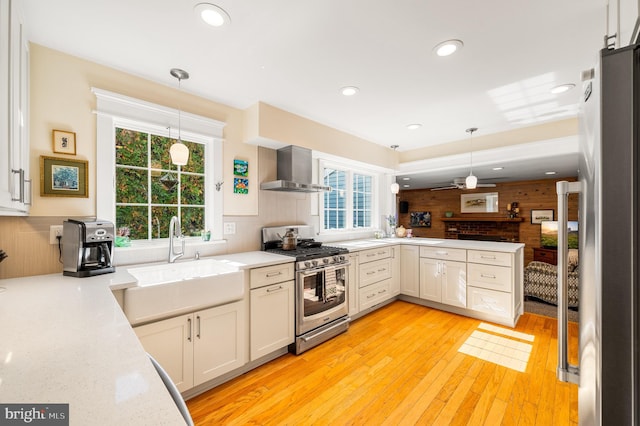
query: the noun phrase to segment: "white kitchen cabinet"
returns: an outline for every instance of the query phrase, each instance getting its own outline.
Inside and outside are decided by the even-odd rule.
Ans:
[[[393,265],[394,261],[393,256],[394,251],[392,247],[380,247],[380,248],[364,250],[358,253],[359,264],[358,267],[358,292],[359,312],[385,301],[393,297],[392,289],[394,286],[392,281]]]
[[[419,297],[420,268],[419,259],[419,247],[410,245],[402,245],[400,251],[401,251],[400,282],[400,290],[401,294],[409,296]]]
[[[357,253],[349,253],[348,256],[350,263],[348,270],[349,271],[348,282],[348,289],[347,294],[349,311],[349,315],[353,316],[359,312],[359,258]]]
[[[295,296],[294,267],[293,263],[275,265],[251,269],[250,278],[250,357],[252,361],[289,345],[295,341]]]
[[[457,261],[445,261],[429,258],[420,258],[420,298],[454,306],[462,307],[466,307],[467,294],[466,281],[466,263]]]
[[[295,338],[294,323],[295,318],[294,295],[295,288],[293,280],[251,290],[250,301],[251,305],[250,324],[250,357],[252,361],[293,343]]]
[[[28,214],[32,196],[32,187],[29,175],[29,147],[28,126],[29,112],[28,108],[29,92],[29,51],[21,15],[21,2],[17,0],[1,0],[0,5],[0,99],[4,100],[0,104],[0,215],[12,215],[16,216]]]
[[[400,294],[401,290],[401,247],[402,246],[399,245],[391,247],[391,271],[390,296],[396,296]]]
[[[246,354],[244,334],[245,327],[244,300],[179,316],[136,327],[134,329],[143,346],[165,369],[178,388],[182,392],[244,365],[246,361]]]

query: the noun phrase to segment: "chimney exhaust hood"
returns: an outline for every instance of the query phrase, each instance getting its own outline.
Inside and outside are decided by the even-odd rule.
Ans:
[[[312,151],[306,148],[291,145],[277,150],[277,181],[265,182],[261,184],[260,188],[266,190],[296,192],[305,192],[307,193],[331,191],[331,187],[311,183],[312,179]]]

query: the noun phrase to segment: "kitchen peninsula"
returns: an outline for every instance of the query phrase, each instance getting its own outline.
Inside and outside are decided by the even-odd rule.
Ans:
[[[181,415],[149,361],[147,355],[113,293],[136,285],[136,279],[127,273],[127,265],[118,266],[115,273],[81,279],[57,274],[0,280],[0,356],[3,362],[0,372],[0,399],[5,403],[69,403],[70,424],[168,425],[182,423]],[[358,311],[355,317],[362,316],[397,298],[419,304],[513,326],[522,312],[522,244],[411,238],[390,238],[331,242],[348,248],[352,265],[349,290],[350,306]],[[246,270],[291,262],[291,258],[262,252],[249,252],[212,257]],[[364,301],[373,286],[381,297],[373,304]],[[450,289],[444,275],[455,278],[456,286]],[[380,265],[391,265],[390,271],[381,271]],[[252,365],[248,363],[237,371],[244,372]],[[368,280],[363,277],[368,272],[373,272]],[[211,381],[209,389],[219,383]],[[249,339],[249,328],[243,331]],[[246,292],[245,303],[250,303]]]

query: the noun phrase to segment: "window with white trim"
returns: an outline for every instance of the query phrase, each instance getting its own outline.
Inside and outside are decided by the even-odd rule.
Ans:
[[[119,229],[123,234],[128,231],[131,239],[151,241],[167,237],[170,218],[175,215],[181,218],[182,232],[189,236],[199,236],[202,229],[211,230],[213,239],[222,239],[222,193],[214,190],[215,182],[222,182],[222,131],[224,123],[204,117],[182,112],[181,140],[190,148],[189,162],[184,166],[175,166],[170,162],[169,147],[177,140],[178,126],[178,112],[173,109],[98,89],[91,88],[97,98],[97,148],[96,185],[97,189],[96,206],[97,217],[115,222],[117,234]]]
[[[332,188],[332,190],[323,194],[322,200],[323,230],[352,230],[371,228],[375,225],[376,199],[374,190],[377,186],[378,179],[375,174],[352,170],[335,165],[323,164],[322,168],[323,184]]]

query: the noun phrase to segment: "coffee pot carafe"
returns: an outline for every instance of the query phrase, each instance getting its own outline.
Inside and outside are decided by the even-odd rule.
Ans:
[[[63,222],[63,234],[62,238],[63,254],[63,274],[68,276],[85,277],[114,272],[115,268],[113,265],[114,227],[113,223],[101,220],[83,220],[69,219]]]

